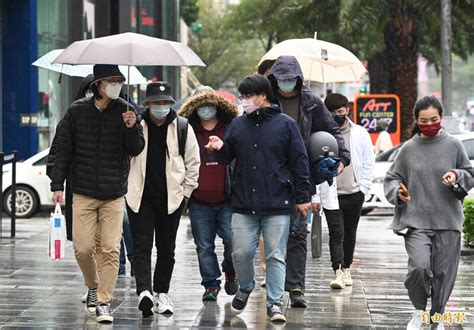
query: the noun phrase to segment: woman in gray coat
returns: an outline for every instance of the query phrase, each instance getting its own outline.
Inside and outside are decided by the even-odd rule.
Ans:
[[[403,146],[385,177],[384,188],[387,199],[395,205],[395,216],[391,226],[395,232],[404,236],[406,249],[408,256],[408,273],[404,283],[411,301],[416,309],[412,319],[408,324],[407,329],[421,329],[422,324],[430,322],[431,316],[436,315],[434,319],[441,316],[440,322],[434,325],[439,329],[443,329],[443,312],[454,286],[459,262],[462,225],[463,221],[462,198],[456,197],[452,190],[454,185],[460,185],[467,192],[472,186],[472,167],[465,150],[460,141],[441,129],[443,109],[439,100],[433,96],[426,96],[417,101],[414,108],[415,124],[412,138]],[[431,310],[429,314],[424,312],[429,297],[431,297]]]

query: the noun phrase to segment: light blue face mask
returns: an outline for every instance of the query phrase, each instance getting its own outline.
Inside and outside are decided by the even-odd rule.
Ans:
[[[166,117],[170,111],[170,106],[169,104],[165,105],[151,104],[150,107],[150,112],[152,116],[158,119],[162,119]]]
[[[288,93],[292,92],[295,88],[297,83],[297,79],[290,79],[288,80],[277,80],[278,88],[283,92]]]
[[[197,113],[200,118],[204,120],[209,120],[213,119],[216,115],[217,111],[216,107],[212,106],[203,106],[205,107],[200,107],[197,109]]]

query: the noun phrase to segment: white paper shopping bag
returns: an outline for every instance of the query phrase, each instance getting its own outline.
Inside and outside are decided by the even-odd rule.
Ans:
[[[61,208],[59,203],[57,203],[55,209],[54,213],[51,213],[50,220],[49,246],[49,256],[53,259],[59,260],[65,256],[66,230],[65,223],[65,219],[62,213]]]

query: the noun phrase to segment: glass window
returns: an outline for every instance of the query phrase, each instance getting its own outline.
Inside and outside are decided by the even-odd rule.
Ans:
[[[48,156],[46,156],[42,158],[34,163],[33,162],[33,166],[40,166],[47,165],[47,162]]]
[[[59,84],[60,73],[41,68],[38,68],[38,98],[37,123],[39,138],[39,143],[38,150],[42,150],[50,146],[57,124],[64,114],[70,102],[69,95],[69,79],[62,79]],[[38,51],[38,58],[52,50],[62,48],[68,47],[68,11],[69,1],[53,0],[37,0],[37,7]]]

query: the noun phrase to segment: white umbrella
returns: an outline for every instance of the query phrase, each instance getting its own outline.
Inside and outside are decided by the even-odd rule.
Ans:
[[[55,59],[53,63],[78,64],[109,64],[128,65],[151,66],[205,66],[201,59],[187,46],[181,43],[130,32],[98,38],[79,41],[73,43],[64,50],[62,54]]]
[[[69,76],[84,77],[90,74],[93,74],[93,65],[72,65],[64,64],[52,63],[63,51],[63,49],[56,49],[49,52],[38,59],[31,64],[38,67],[61,73]],[[130,66],[130,84],[134,85],[137,84],[146,84],[147,82],[146,78],[143,76],[135,66]],[[127,76],[127,66],[122,66],[122,65],[118,67],[124,76]]]
[[[127,65],[130,69],[130,65],[151,66],[206,66],[196,53],[187,46],[181,43],[130,32],[87,40],[77,41],[68,46],[53,62],[55,63],[74,64],[104,64]],[[130,70],[127,75],[130,76]]]
[[[365,67],[355,55],[340,45],[316,39],[306,38],[304,39],[292,39],[286,40],[276,45],[265,54],[261,59],[259,64],[266,60],[275,60],[282,55],[291,55],[296,57],[302,69],[305,80],[314,81],[325,83],[338,82],[358,81],[366,71]]]

